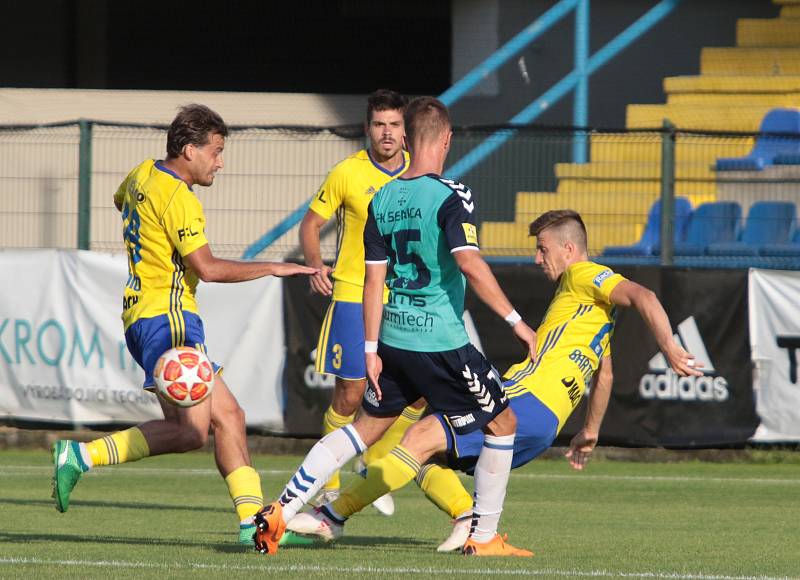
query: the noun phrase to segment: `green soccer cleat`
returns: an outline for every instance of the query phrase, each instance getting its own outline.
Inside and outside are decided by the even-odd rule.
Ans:
[[[238,542],[240,544],[252,547],[254,542],[254,537],[256,530],[256,526],[253,522],[248,524],[240,524]]]
[[[315,543],[314,539],[297,534],[291,531],[287,530],[281,538],[278,544],[280,546],[305,546],[312,545]]]
[[[69,440],[57,440],[53,447],[54,474],[53,479],[53,494],[56,509],[62,513],[66,512],[69,506],[69,498],[72,491],[84,472],[90,469],[82,459],[78,442]]]

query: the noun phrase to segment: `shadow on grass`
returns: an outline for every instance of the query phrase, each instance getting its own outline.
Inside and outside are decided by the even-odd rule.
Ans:
[[[280,550],[298,551],[307,550],[315,551],[342,548],[367,548],[371,550],[379,546],[383,551],[400,550],[406,550],[410,548],[431,548],[434,544],[413,538],[378,536],[346,536],[328,543],[321,539],[315,539],[314,543],[309,545],[292,545],[282,546]],[[227,544],[208,545],[208,547],[216,551],[226,553],[241,552],[242,546]],[[244,545],[245,552],[248,548]]]
[[[45,542],[49,544],[55,542],[88,543],[93,543],[123,545],[149,545],[209,548],[219,551],[234,552],[246,551],[246,547],[231,543],[221,544],[214,544],[184,540],[155,539],[151,537],[117,537],[105,535],[93,535],[89,533],[79,535],[75,534],[63,534],[51,532],[43,533],[20,533],[0,531],[0,543],[26,543]]]
[[[136,509],[147,509],[181,511],[203,512],[226,513],[232,511],[228,508],[222,508],[187,505],[146,503],[88,500],[74,500],[70,502],[70,508],[90,507],[111,508]],[[54,507],[54,500],[6,498],[0,497],[0,503],[7,504],[31,506],[39,506]]]

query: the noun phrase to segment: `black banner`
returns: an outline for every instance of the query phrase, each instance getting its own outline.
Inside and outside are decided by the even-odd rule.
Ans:
[[[286,408],[284,420],[287,433],[294,436],[320,436],[322,428],[323,414],[330,404],[334,383],[334,377],[321,375],[314,372],[314,363],[313,354],[316,348],[323,319],[330,299],[311,293],[307,277],[284,278],[284,325],[286,336],[286,364],[284,370],[284,382],[286,386]]]
[[[654,340],[640,316],[632,309],[620,309],[612,345],[614,384],[611,401],[601,432],[602,443],[629,446],[708,447],[744,444],[758,425],[753,396],[747,309],[747,272],[742,270],[712,270],[645,267],[618,268],[622,275],[653,290],[663,303],[674,330],[687,350],[699,356],[706,352],[711,366],[702,377],[681,379],[667,369]],[[325,379],[313,372],[312,357],[328,300],[309,293],[307,279],[287,279],[284,287],[287,346],[286,383],[288,388],[286,422],[288,432],[295,435],[312,435],[320,433],[323,412],[331,400],[332,377]],[[493,265],[492,269],[517,310],[534,327],[539,324],[556,289],[534,265]],[[508,326],[468,291],[465,306],[475,323],[484,352],[500,372],[524,358],[526,352],[510,332]],[[582,427],[586,404],[585,398],[563,429],[559,441],[564,444]]]

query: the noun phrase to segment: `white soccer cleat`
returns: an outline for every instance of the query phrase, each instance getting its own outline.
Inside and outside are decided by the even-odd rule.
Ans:
[[[462,549],[468,538],[471,525],[472,514],[469,514],[453,521],[453,530],[445,541],[437,547],[437,552],[449,552]]]
[[[380,513],[385,516],[392,516],[395,511],[395,506],[394,501],[390,493],[387,493],[374,501],[371,505]]]
[[[288,522],[286,529],[298,534],[317,536],[327,542],[340,538],[343,534],[344,525],[333,521],[318,508],[314,508],[312,511],[308,512],[299,513]]]

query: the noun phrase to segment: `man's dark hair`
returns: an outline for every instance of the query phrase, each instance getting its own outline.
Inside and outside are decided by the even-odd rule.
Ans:
[[[208,144],[211,135],[218,134],[224,138],[228,136],[228,128],[221,116],[206,106],[199,104],[190,104],[180,108],[178,113],[169,127],[167,135],[167,157],[172,158],[179,157],[186,145],[202,146]]]
[[[369,95],[367,102],[367,123],[370,123],[374,112],[389,110],[398,110],[403,113],[407,103],[407,99],[400,94],[392,90],[386,89],[379,89]]]
[[[585,225],[579,213],[573,210],[568,209],[550,210],[541,215],[530,224],[529,230],[530,236],[537,236],[546,229],[551,228],[556,228],[560,230],[559,234],[563,241],[570,239],[581,246],[584,251],[587,249],[587,234]]]
[[[437,98],[428,96],[414,98],[408,105],[404,114],[407,143],[411,148],[416,139],[427,140],[439,136],[442,131],[449,130],[451,126],[449,114],[446,106]]]

